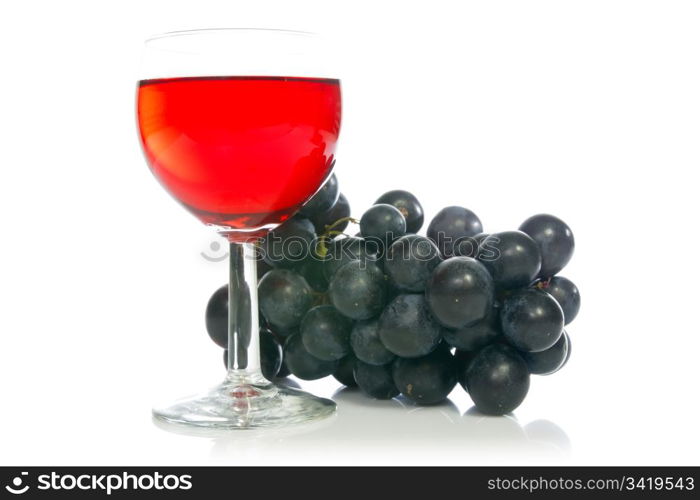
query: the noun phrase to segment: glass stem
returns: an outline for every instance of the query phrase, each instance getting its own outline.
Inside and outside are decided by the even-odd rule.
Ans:
[[[257,267],[255,247],[252,243],[232,243],[230,245],[229,270],[229,305],[228,328],[228,378],[240,379],[244,377],[251,382],[264,382],[260,368],[257,289]]]

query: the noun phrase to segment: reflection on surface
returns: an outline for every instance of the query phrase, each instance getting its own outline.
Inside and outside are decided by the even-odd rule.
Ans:
[[[335,416],[317,423],[275,430],[230,432],[192,429],[157,423],[160,428],[180,434],[210,438],[213,444],[212,457],[218,461],[232,463],[302,464],[321,460],[328,464],[352,464],[356,465],[383,464],[387,465],[416,463],[416,451],[420,454],[420,463],[451,464],[507,463],[512,460],[532,462],[565,462],[571,451],[571,444],[564,430],[548,420],[536,420],[523,425],[513,416],[494,417],[482,415],[472,408],[462,415],[456,405],[450,401],[434,406],[422,407],[400,398],[387,401],[370,400],[354,389],[340,389],[333,397],[339,407]]]

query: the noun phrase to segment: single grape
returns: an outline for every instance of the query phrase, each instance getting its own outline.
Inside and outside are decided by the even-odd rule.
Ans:
[[[559,370],[563,365],[568,353],[568,343],[565,331],[556,343],[551,347],[543,351],[537,352],[525,352],[520,355],[526,363],[531,374],[536,375],[549,375]]]
[[[493,304],[494,291],[493,280],[485,267],[475,259],[467,257],[453,257],[442,262],[436,266],[427,283],[426,290],[426,296],[431,312],[440,323],[449,328],[459,328],[477,323],[486,317]]]
[[[349,318],[357,320],[369,319],[378,315],[384,307],[386,299],[386,280],[382,272],[374,262],[355,260],[346,264],[337,270],[330,282],[328,290],[329,298],[336,309]]]
[[[434,241],[444,257],[449,257],[455,255],[454,249],[462,239],[470,238],[482,233],[483,229],[481,222],[474,212],[465,208],[457,206],[449,206],[439,211],[428,226],[427,236]]]
[[[207,304],[205,316],[206,329],[211,339],[219,346],[226,349],[228,345],[228,304],[229,300],[228,293],[228,285],[223,285],[214,292],[210,298]]]
[[[424,356],[436,348],[442,337],[442,328],[433,320],[428,311],[424,294],[404,294],[396,297],[385,309],[379,318],[379,336],[383,345],[390,351],[398,356],[409,358]]]
[[[273,334],[268,330],[264,328],[260,328],[260,356],[261,370],[263,375],[268,381],[278,376],[282,363],[282,347]],[[228,349],[224,349],[224,365],[228,367]]]
[[[362,238],[354,237],[341,237],[331,240],[328,246],[326,255],[323,264],[323,269],[324,275],[329,282],[337,270],[349,262],[357,260],[364,261],[371,261],[376,262],[376,256],[371,243]]]
[[[260,250],[266,263],[274,267],[289,269],[299,266],[315,247],[316,235],[314,227],[309,219],[299,216],[294,216],[270,232],[261,242]]]
[[[356,358],[351,354],[338,361],[338,366],[333,375],[334,378],[347,387],[356,387],[357,385],[354,376],[354,369],[356,362]]]
[[[425,290],[426,282],[434,269],[441,261],[440,252],[431,240],[422,236],[413,234],[403,236],[397,240],[389,247],[383,267],[393,283],[398,289],[409,292],[421,292]]]
[[[350,353],[350,333],[352,329],[352,322],[339,313],[335,308],[329,305],[320,305],[309,310],[303,318],[300,328],[301,337],[306,350],[314,356],[321,360],[330,361],[338,360]]]
[[[447,348],[439,348],[425,356],[413,359],[397,359],[393,364],[393,380],[400,391],[405,397],[418,404],[434,404],[444,401],[457,383],[455,360]]]
[[[274,327],[278,327],[283,330],[289,330],[299,325],[306,312],[311,308],[313,299],[311,289],[305,279],[295,272],[284,269],[276,269],[267,273],[259,283],[258,290],[259,308],[266,320]]]
[[[300,210],[300,214],[301,214],[307,217],[312,217],[330,210],[335,204],[339,197],[339,186],[336,175],[332,174],[324,184]]]
[[[563,311],[566,325],[572,322],[578,314],[580,308],[581,300],[579,291],[575,284],[566,278],[559,276],[554,276],[553,278],[539,282],[537,286],[551,295],[559,304]]]
[[[402,190],[393,190],[385,193],[376,200],[374,204],[388,204],[393,206],[399,210],[406,220],[406,231],[409,233],[417,233],[423,225],[424,217],[423,208],[415,196],[409,192]]]
[[[443,332],[444,339],[449,345],[460,350],[469,351],[477,350],[491,343],[496,340],[502,335],[498,310],[494,307],[492,307],[485,318],[474,324],[457,329],[445,329]]]
[[[354,368],[354,377],[357,385],[364,394],[376,399],[390,399],[398,395],[399,391],[395,385],[392,376],[392,369],[391,365],[384,365],[380,366],[368,364],[361,361],[357,361]]]
[[[362,216],[360,220],[360,228],[362,236],[365,238],[387,247],[396,239],[406,234],[406,221],[403,215],[396,207],[386,204],[376,204],[369,208]]]
[[[357,359],[365,363],[375,365],[382,365],[390,363],[396,356],[384,347],[379,337],[379,323],[377,319],[361,321],[356,322],[353,327],[351,332],[350,341],[351,347]]]
[[[224,285],[215,291],[213,295],[211,296],[207,305],[205,316],[206,329],[211,339],[218,345],[224,348],[228,348],[228,311],[229,307],[228,292],[228,285]],[[247,345],[250,341],[249,337],[250,327],[250,295],[245,293],[242,297],[242,309],[244,313],[243,317],[239,318],[243,323],[243,334],[242,339]],[[243,290],[247,290],[247,286]]]
[[[494,415],[503,415],[511,412],[519,406],[526,397],[530,384],[530,376],[527,365],[517,352],[512,347],[501,344],[494,344],[485,347],[479,351],[468,365],[466,373],[463,377],[466,381],[468,393],[479,411],[485,414]]]
[[[481,244],[489,235],[488,233],[480,233],[472,237],[461,238],[454,246],[454,256],[461,256],[477,258],[479,251],[479,247]]]
[[[326,361],[318,359],[309,353],[304,346],[300,334],[296,334],[288,337],[284,344],[283,357],[285,363],[291,373],[297,377],[304,380],[315,380],[325,377],[334,373],[338,365],[338,361]]]
[[[326,227],[334,224],[336,221],[350,217],[351,213],[351,208],[346,197],[341,193],[338,198],[337,202],[328,210],[324,212],[318,213],[312,217],[311,220],[314,225],[317,234],[322,235],[326,231]],[[348,225],[349,221],[346,220],[334,226],[332,230],[342,232]]]
[[[563,269],[572,257],[575,246],[574,236],[568,225],[557,217],[547,214],[540,214],[531,217],[521,224],[519,229],[529,235],[536,243],[540,250],[542,261],[540,276],[546,278],[553,276]]]
[[[510,289],[528,286],[534,281],[540,271],[541,257],[537,244],[526,234],[520,231],[507,231],[492,234],[483,240],[480,245],[478,258],[484,265],[492,276],[496,287],[500,289]]]
[[[509,342],[519,350],[527,352],[537,352],[546,350],[555,344],[559,339],[563,331],[564,319],[562,309],[552,296],[538,289],[528,289],[516,292],[505,299],[500,315],[502,331]]]

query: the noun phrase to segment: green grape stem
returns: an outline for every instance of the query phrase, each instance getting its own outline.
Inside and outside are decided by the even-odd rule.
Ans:
[[[332,230],[339,225],[345,222],[351,222],[349,223],[359,224],[359,220],[354,218],[350,216],[346,217],[344,217],[337,220],[331,224],[324,227],[325,231],[322,235],[329,235],[331,230]]]
[[[324,232],[319,237],[318,244],[316,248],[316,252],[321,259],[326,256],[328,249],[326,243],[331,237],[346,234],[342,231],[333,230],[334,228],[345,222],[356,224],[359,224],[359,220],[352,217],[343,217],[324,227]]]

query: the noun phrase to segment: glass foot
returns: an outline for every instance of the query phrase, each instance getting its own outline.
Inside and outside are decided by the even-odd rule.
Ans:
[[[183,399],[168,407],[154,409],[153,414],[156,419],[170,423],[217,429],[247,429],[288,426],[318,420],[332,415],[337,407],[333,401],[315,396],[293,388],[274,385],[263,379],[251,383],[247,380],[233,380],[229,377],[226,381],[205,394]]]

